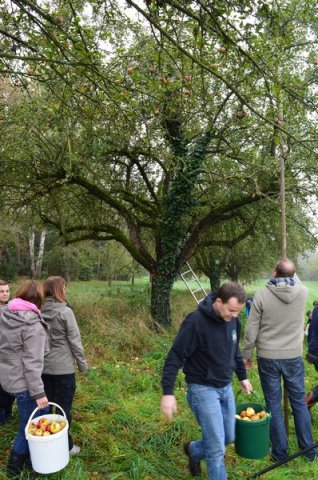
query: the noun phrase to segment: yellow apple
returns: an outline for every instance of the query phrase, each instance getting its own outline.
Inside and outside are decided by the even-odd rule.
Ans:
[[[254,414],[255,416],[255,410],[251,407],[247,407],[246,411],[246,415],[249,417],[253,416]]]
[[[52,421],[49,428],[47,429],[53,434],[54,434],[58,432],[62,429],[60,423],[59,423],[56,421]]]

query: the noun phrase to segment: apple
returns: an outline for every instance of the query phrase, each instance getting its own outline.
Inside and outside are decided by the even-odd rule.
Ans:
[[[318,65],[318,59],[316,58],[315,58],[312,63],[315,65]]]
[[[244,410],[240,412],[241,419],[242,418],[243,418],[247,416],[246,411]]]
[[[34,433],[34,436],[42,436],[43,434],[43,432],[41,428],[37,428]]]
[[[134,72],[134,68],[132,67],[128,67],[127,70],[127,72],[129,75],[133,73]]]
[[[40,428],[45,425],[46,427],[49,423],[49,420],[48,419],[43,417],[43,418],[40,419],[38,423],[38,428]]]
[[[250,421],[252,420],[248,417],[246,416],[241,419],[244,421]]]
[[[219,53],[225,54],[227,50],[225,47],[219,47],[218,49]]]
[[[37,430],[37,427],[35,426],[31,426],[28,428],[28,432],[30,435],[34,435],[36,430]]]
[[[260,419],[259,414],[254,414],[256,415],[253,415],[250,417],[251,421],[256,421]]]
[[[184,78],[187,82],[192,82],[192,75],[185,75]]]
[[[50,436],[51,434],[51,432],[47,430],[45,431],[44,431],[42,436]]]
[[[267,416],[265,411],[264,410],[260,412],[259,411],[259,416],[262,420],[262,418],[266,418],[266,416]]]
[[[60,424],[62,430],[66,425],[66,421],[61,421],[59,422]]]
[[[248,417],[252,417],[250,416],[255,415],[255,410],[251,407],[247,407],[246,410],[246,414]]]
[[[186,88],[183,88],[183,92],[182,90],[184,96],[188,96],[190,94],[190,90]]]
[[[58,432],[62,429],[60,423],[59,423],[56,421],[52,421],[50,425],[49,431],[53,434]]]

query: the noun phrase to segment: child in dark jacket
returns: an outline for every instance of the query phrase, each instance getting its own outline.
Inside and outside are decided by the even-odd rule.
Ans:
[[[4,424],[12,415],[12,409],[15,398],[11,395],[3,390],[2,386],[0,384],[0,424]],[[10,289],[9,285],[7,281],[0,279],[0,312],[3,307],[8,303],[10,296]]]

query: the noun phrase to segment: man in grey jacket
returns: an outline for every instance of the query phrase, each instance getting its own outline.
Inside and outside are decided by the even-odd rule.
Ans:
[[[256,347],[259,374],[267,408],[272,414],[270,429],[270,436],[272,447],[272,458],[276,461],[281,461],[287,458],[288,443],[281,406],[282,398],[281,379],[283,378],[293,413],[296,433],[299,447],[304,450],[313,444],[310,415],[305,402],[304,369],[302,358],[304,331],[304,314],[307,298],[307,289],[301,283],[295,272],[295,265],[289,260],[285,259],[277,263],[272,277],[265,287],[261,288],[255,295],[246,327],[244,347],[242,351],[246,367],[251,368],[254,347]],[[312,449],[305,453],[306,458],[311,462],[315,457],[315,450]]]

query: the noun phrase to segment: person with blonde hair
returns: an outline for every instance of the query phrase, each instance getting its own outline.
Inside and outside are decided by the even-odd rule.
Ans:
[[[28,443],[25,437],[25,428],[32,412],[36,407],[43,409],[48,406],[48,402],[41,377],[44,361],[44,357],[50,350],[47,324],[43,320],[40,310],[44,302],[43,286],[34,280],[28,280],[21,285],[12,301],[1,309],[0,320],[0,382],[4,390],[16,398],[20,422],[19,430],[13,444],[7,466],[7,477],[17,477],[30,459]],[[41,415],[44,411],[38,410],[37,415]]]
[[[66,294],[66,283],[63,277],[57,276],[52,276],[47,278],[44,284],[45,304],[42,310],[43,318],[50,327],[51,334],[52,348],[50,354],[45,358],[42,378],[49,401],[55,402],[62,407],[66,414],[70,427],[72,418],[71,411],[76,387],[75,370],[75,362],[81,372],[87,371],[87,363],[86,361],[80,333],[74,313],[67,303]],[[80,453],[80,447],[73,443],[72,437],[69,432],[69,448],[71,456]]]

